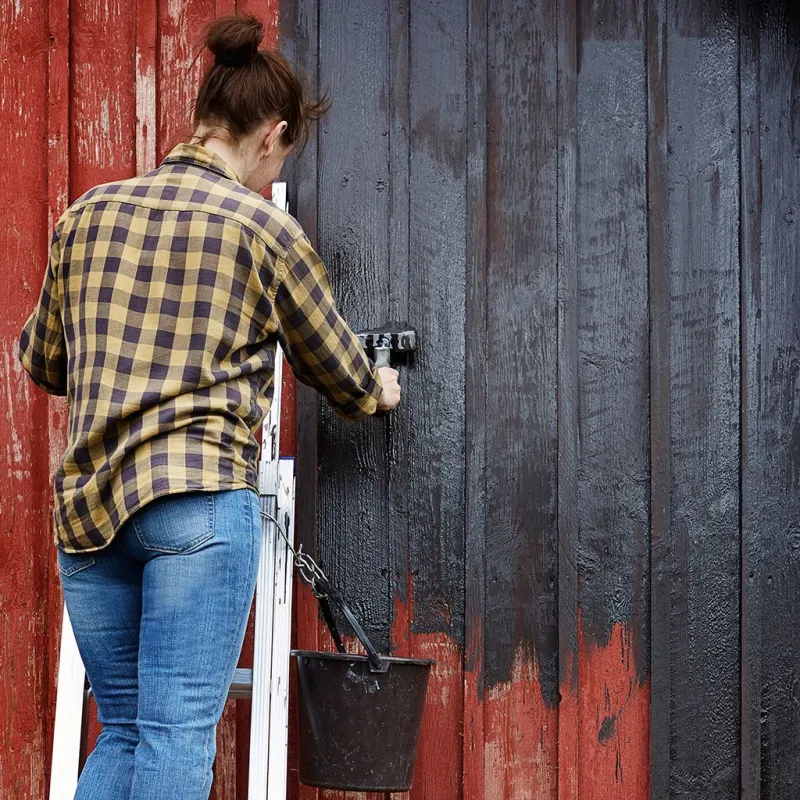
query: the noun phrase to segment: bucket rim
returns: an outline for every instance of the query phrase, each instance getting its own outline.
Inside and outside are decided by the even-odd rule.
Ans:
[[[319,651],[297,650],[290,650],[290,655],[294,657],[302,657],[322,659],[337,661],[360,662],[369,663],[368,657],[364,655],[344,653],[336,653],[325,651]],[[381,662],[392,664],[402,664],[414,666],[425,666],[432,667],[436,663],[434,659],[393,657],[381,655],[380,658]]]

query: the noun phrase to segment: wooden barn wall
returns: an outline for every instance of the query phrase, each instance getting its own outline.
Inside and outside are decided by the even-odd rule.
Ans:
[[[294,170],[290,198],[328,265],[343,310],[356,328],[398,317],[418,327],[421,345],[412,365],[400,367],[406,399],[392,417],[355,427],[339,422],[304,389],[299,401],[300,536],[352,601],[375,640],[395,652],[436,658],[413,798],[522,799],[671,798],[792,800],[800,790],[800,720],[797,685],[800,542],[800,13],[789,0],[618,0],[282,0],[283,47],[335,102]],[[298,642],[303,647],[331,646],[310,597],[300,593]],[[344,796],[293,786],[293,798]]]
[[[265,42],[277,46],[278,12],[276,0],[104,0],[18,0],[0,3],[0,151],[7,169],[0,191],[3,284],[7,290],[0,319],[0,383],[5,410],[0,436],[0,800],[42,800],[48,791],[62,603],[51,530],[51,479],[64,448],[67,410],[63,398],[50,398],[31,383],[16,359],[20,329],[39,296],[52,224],[71,200],[99,182],[127,177],[151,168],[190,131],[190,107],[207,57],[195,59],[203,26],[217,16],[237,9],[256,12],[266,25]],[[214,797],[218,800],[245,799],[249,704],[228,703],[219,732]],[[253,656],[250,638],[243,654],[243,663]],[[292,429],[285,443],[291,452],[295,440]],[[93,721],[90,739],[99,731]]]
[[[421,349],[402,373],[405,402],[388,420],[345,426],[305,392],[286,430],[285,453],[299,452],[299,534],[346,593],[378,643],[396,653],[436,658],[413,798],[432,800],[570,800],[604,798],[795,800],[800,785],[799,638],[800,496],[800,15],[788,0],[282,0],[239,0],[20,0],[0,4],[0,150],[8,167],[0,192],[6,309],[0,320],[0,378],[6,411],[0,431],[0,799],[37,800],[47,795],[61,605],[50,527],[50,479],[63,450],[67,407],[34,387],[17,364],[16,340],[41,286],[50,227],[68,202],[91,185],[149,169],[185,134],[203,58],[193,61],[202,27],[217,15],[238,9],[256,11],[268,25],[267,35],[333,96],[334,106],[291,171],[290,201],[328,263],[341,306],[355,327],[406,318],[420,329]],[[241,702],[227,706],[218,737],[215,800],[246,798],[248,707]],[[296,641],[302,647],[330,647],[311,596],[298,586]],[[290,798],[347,800],[348,796],[299,786],[291,744]]]

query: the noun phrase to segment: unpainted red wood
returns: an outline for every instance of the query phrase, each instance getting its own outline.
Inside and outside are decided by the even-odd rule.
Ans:
[[[648,800],[650,787],[649,774],[649,681],[642,682],[638,673],[635,648],[635,633],[629,624],[615,624],[607,646],[599,647],[586,637],[582,623],[579,629],[579,665],[580,687],[578,695],[578,715],[579,723],[578,796],[589,798],[601,797],[610,800]]]
[[[45,797],[48,773],[43,755],[47,751],[50,728],[42,711],[51,705],[52,670],[49,661],[49,572],[52,554],[51,525],[47,502],[49,475],[48,397],[32,384],[16,358],[20,329],[39,297],[49,249],[48,214],[47,149],[48,24],[46,7],[31,0],[0,4],[4,56],[0,61],[0,146],[6,173],[0,192],[3,220],[0,238],[5,263],[3,312],[0,316],[0,393],[3,405],[0,446],[0,562],[3,566],[0,584],[0,663],[3,669],[0,702],[0,797],[7,798]]]
[[[48,220],[44,236],[48,234],[69,202],[69,81],[70,67],[69,44],[70,25],[68,0],[49,0],[47,13],[48,21],[47,156],[48,206]],[[48,659],[48,701],[45,705],[46,746],[42,756],[49,779],[49,767],[52,757],[52,744],[55,716],[55,705],[63,602],[55,551],[51,547],[46,567],[48,582]],[[68,414],[66,399],[50,396],[48,402],[49,430],[49,455],[48,500],[46,508],[52,508],[54,474],[62,458],[65,449]]]
[[[543,700],[539,668],[533,655],[520,648],[515,657],[510,680],[493,686],[486,690],[484,715],[485,735],[484,763],[485,767],[485,783],[481,793],[471,796],[489,799],[501,797],[513,800],[555,800],[558,792],[557,745],[559,733],[559,715],[556,708],[550,707]]]
[[[71,53],[70,90],[71,94],[70,167],[71,198],[76,197],[99,183],[128,177],[136,173],[136,7],[125,0],[112,0],[100,4],[92,0],[76,0],[71,5]]]
[[[458,643],[444,633],[414,633],[412,625],[414,614],[414,600],[412,590],[412,576],[408,574],[407,603],[396,597],[394,607],[392,639],[395,654],[403,657],[428,658],[436,661],[430,676],[413,787],[407,796],[410,800],[424,800],[428,798],[456,798],[461,796],[462,785],[462,738],[463,693],[462,650]]]
[[[192,131],[191,119],[192,107],[202,76],[213,60],[211,54],[202,47],[202,36],[205,26],[216,17],[216,0],[179,0],[178,2],[158,3],[159,54],[157,84],[158,107],[157,112],[158,137],[157,144],[158,161],[164,157],[174,146],[183,141],[188,141]]]

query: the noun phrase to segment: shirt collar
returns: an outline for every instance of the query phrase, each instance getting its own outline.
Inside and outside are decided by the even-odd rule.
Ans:
[[[202,167],[237,182],[242,182],[231,165],[211,150],[201,145],[185,143],[181,143],[174,147],[162,162],[163,164],[176,163],[187,163]]]

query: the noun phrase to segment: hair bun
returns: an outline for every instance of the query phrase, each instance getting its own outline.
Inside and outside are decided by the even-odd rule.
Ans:
[[[224,16],[212,22],[209,27],[205,39],[205,43],[209,50],[214,54],[216,63],[224,66],[237,67],[245,66],[251,63],[258,53],[258,49],[263,37],[263,24],[252,14]]]

